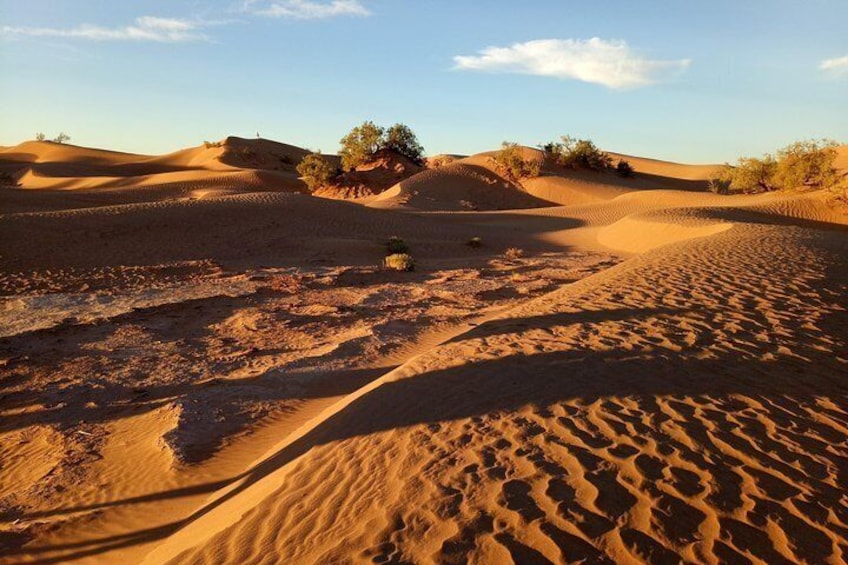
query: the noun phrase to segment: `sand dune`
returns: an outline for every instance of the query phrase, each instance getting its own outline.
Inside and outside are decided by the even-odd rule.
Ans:
[[[366,202],[372,207],[447,211],[537,208],[555,204],[573,205],[604,201],[635,190],[664,189],[704,191],[707,181],[718,167],[714,165],[687,165],[614,154],[610,154],[615,158],[627,158],[638,171],[634,178],[622,178],[611,172],[569,170],[551,163],[544,163],[541,176],[514,183],[502,178],[491,159],[496,152],[485,152],[467,157],[441,156],[434,158],[440,166],[422,172],[401,182]],[[543,151],[522,146],[523,158],[545,162]]]
[[[841,488],[847,469],[848,412],[844,403],[845,306],[832,300],[844,287],[846,241],[841,233],[745,223],[742,216],[733,228],[712,236],[665,247],[519,307],[411,361],[353,400],[348,399],[256,470],[260,476],[227,495],[151,555],[148,562],[252,562],[270,554],[301,562],[388,560],[553,562],[583,560],[725,562],[729,560],[835,562],[843,560],[845,511]]]
[[[29,142],[0,151],[0,171],[11,175],[20,187],[16,189],[5,188],[0,194],[0,206],[7,212],[30,212],[157,201],[202,198],[210,196],[262,191],[305,192],[306,187],[299,179],[294,167],[308,151],[293,146],[262,139],[247,139],[229,137],[212,145],[189,148],[161,156],[134,155],[48,142]]]
[[[303,150],[269,141],[229,138],[217,146],[192,148],[156,158],[34,142],[0,150],[0,166],[17,166],[26,189],[3,189],[0,228],[0,563],[842,563],[848,557],[848,447],[848,324],[846,320],[848,217],[824,192],[723,196],[700,191],[711,169],[626,156],[637,169],[636,179],[546,167],[541,178],[512,185],[494,173],[488,154],[461,157],[408,178],[379,194],[350,203],[298,194],[293,166]],[[378,268],[390,235],[403,237],[418,263],[413,273],[391,273]],[[522,248],[524,257],[503,257],[508,247]]]

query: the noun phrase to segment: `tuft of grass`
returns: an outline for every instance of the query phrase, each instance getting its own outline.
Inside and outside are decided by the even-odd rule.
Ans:
[[[395,254],[403,254],[409,252],[409,247],[404,240],[397,236],[391,236],[386,243],[386,250],[388,255]]]
[[[398,271],[414,271],[414,260],[411,255],[404,253],[394,253],[384,258],[384,265],[386,269]]]
[[[511,247],[506,249],[503,255],[504,258],[508,260],[516,260],[524,256],[524,252],[521,248]]]

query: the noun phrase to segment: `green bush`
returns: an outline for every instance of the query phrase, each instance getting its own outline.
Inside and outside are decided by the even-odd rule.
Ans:
[[[413,131],[408,126],[398,123],[386,130],[382,144],[382,148],[394,151],[399,154],[404,156],[416,164],[422,164],[424,150]]]
[[[496,168],[501,175],[511,181],[516,182],[522,179],[540,176],[541,164],[538,160],[524,158],[522,148],[516,143],[504,141],[502,144],[502,149],[495,154],[492,158]]]
[[[46,136],[44,133],[40,132],[37,132],[35,136],[36,141],[44,141],[46,140]]]
[[[774,176],[774,183],[783,188],[831,188],[839,182],[839,175],[833,164],[837,156],[835,141],[823,141],[807,140],[793,143],[778,151],[777,162],[777,169]]]
[[[296,170],[309,189],[313,192],[318,189],[329,185],[332,180],[336,175],[336,172],[328,160],[318,152],[307,154],[296,167]]]
[[[54,143],[61,144],[65,143],[69,141],[70,141],[71,137],[63,132],[60,132],[57,136],[57,137],[52,140]]]
[[[390,270],[403,271],[414,271],[414,261],[411,255],[404,253],[396,253],[387,256],[384,260],[384,267]]]
[[[342,160],[342,168],[348,171],[367,163],[381,150],[390,150],[409,159],[418,164],[423,163],[423,156],[424,150],[413,131],[406,125],[397,123],[386,130],[370,121],[366,121],[352,130],[340,140],[341,148],[339,153]]]
[[[628,161],[622,159],[618,161],[618,162],[615,168],[616,173],[620,176],[624,178],[629,178],[634,176],[634,170]]]
[[[741,157],[735,165],[725,164],[715,181],[724,183],[730,191],[742,192],[747,194],[782,190],[808,188],[813,189],[834,187],[839,181],[839,175],[834,165],[837,154],[835,142],[827,140],[809,140],[796,142],[778,151],[776,156],[767,153],[763,158]]]
[[[777,163],[773,156],[767,154],[761,159],[744,157],[739,159],[735,167],[725,163],[716,180],[723,183],[732,191],[738,191],[750,194],[778,190],[779,186],[775,183],[774,178],[777,171]]]
[[[346,170],[352,170],[368,161],[383,147],[385,130],[370,121],[366,121],[361,125],[356,127],[340,140],[341,148],[339,154],[341,158],[342,168]]]
[[[597,148],[592,141],[583,139],[576,139],[569,136],[562,136],[560,142],[549,142],[541,147],[558,165],[573,169],[581,168],[599,171],[612,168],[612,158],[606,153]],[[631,167],[629,173],[633,172]]]
[[[387,240],[386,246],[387,254],[391,255],[392,254],[406,253],[409,249],[408,245],[404,241],[404,240],[396,236],[392,236]]]

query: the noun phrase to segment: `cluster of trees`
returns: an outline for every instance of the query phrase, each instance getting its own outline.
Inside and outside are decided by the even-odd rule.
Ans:
[[[347,171],[353,169],[372,160],[378,152],[389,150],[403,156],[417,164],[423,163],[424,150],[413,131],[406,125],[398,123],[388,128],[379,127],[371,121],[367,121],[354,128],[340,140],[341,148],[340,153],[342,168]]]
[[[56,137],[49,141],[60,144],[70,141],[71,137],[63,132],[60,132]],[[46,141],[46,136],[43,132],[38,132],[34,138],[38,141]]]
[[[761,158],[741,157],[735,165],[725,164],[715,179],[710,180],[710,190],[720,193],[739,192],[750,194],[788,189],[805,188],[831,188],[839,182],[840,177],[834,165],[837,155],[835,142],[828,140],[806,140],[793,143],[778,151],[776,155],[768,154]]]
[[[328,185],[345,171],[350,171],[370,162],[381,152],[390,151],[402,156],[417,164],[422,164],[424,159],[424,150],[413,131],[406,125],[398,123],[386,129],[370,121],[366,121],[354,128],[340,140],[341,169],[334,167],[329,160],[318,151],[306,155],[298,165],[296,169],[310,190],[314,191]]]
[[[620,159],[614,164],[611,156],[597,147],[591,140],[574,138],[570,136],[562,136],[560,141],[549,142],[540,146],[549,158],[559,165],[572,169],[585,169],[597,171],[612,170],[623,177],[631,177],[634,173],[633,167],[625,159]]]

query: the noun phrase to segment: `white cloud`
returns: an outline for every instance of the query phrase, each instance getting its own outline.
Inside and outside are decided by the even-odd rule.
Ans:
[[[144,16],[136,19],[134,25],[130,25],[121,27],[109,28],[88,24],[83,24],[73,28],[16,27],[4,26],[0,28],[0,35],[7,36],[56,37],[85,39],[103,41],[119,41],[123,40],[138,41],[171,42],[183,42],[204,40],[208,38],[201,31],[203,24],[187,20]]]
[[[613,89],[644,86],[653,83],[671,73],[687,68],[692,63],[690,59],[663,61],[647,59],[632,50],[625,41],[615,40],[608,41],[596,37],[587,40],[569,39],[543,39],[514,44],[508,47],[487,47],[474,56],[454,56],[455,69],[499,73],[517,73],[576,80],[603,85]]]
[[[828,59],[821,62],[819,69],[835,75],[848,75],[848,55],[841,57]]]
[[[245,0],[243,7],[246,12],[256,15],[297,19],[320,19],[341,16],[367,16],[371,13],[363,6],[359,0],[333,0],[329,2],[319,2],[308,0],[282,0],[269,2],[265,0]]]

